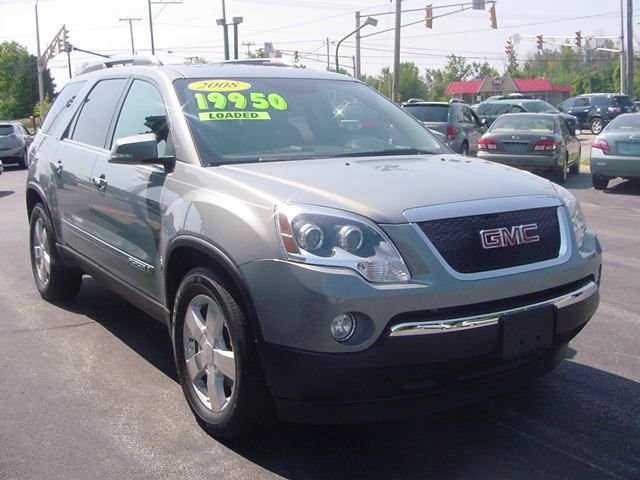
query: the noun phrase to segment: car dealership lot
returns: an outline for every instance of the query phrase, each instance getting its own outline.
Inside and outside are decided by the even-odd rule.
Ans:
[[[640,478],[640,297],[636,283],[640,275],[640,185],[616,180],[607,192],[594,191],[589,174],[570,176],[566,186],[580,199],[590,226],[598,231],[605,252],[601,304],[594,318],[572,344],[571,357],[549,375],[518,391],[449,413],[418,420],[328,428],[286,425],[248,441],[224,444],[209,437],[195,423],[176,380],[169,339],[165,328],[92,280],[85,281],[76,302],[58,307],[41,301],[34,286],[28,259],[28,228],[24,204],[25,171],[8,167],[0,178],[1,233],[0,242],[0,435],[0,478],[274,478],[422,478]]]

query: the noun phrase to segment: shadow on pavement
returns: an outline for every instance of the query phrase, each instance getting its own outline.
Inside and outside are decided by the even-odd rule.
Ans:
[[[85,316],[101,325],[162,372],[177,383],[177,379],[170,336],[167,327],[106,288],[102,284],[90,277],[85,276],[80,292],[74,301],[59,306],[69,311]]]
[[[593,188],[591,175],[585,172],[576,175],[570,174],[568,177],[566,182],[563,186],[568,189],[589,189]]]
[[[610,181],[609,186],[604,192],[608,194],[629,195],[640,195],[640,181],[636,180],[624,180],[616,184],[615,181]]]
[[[15,191],[11,191],[13,190],[9,191],[0,191],[0,198],[7,197],[5,196],[9,196],[15,193]]]
[[[373,478],[502,479],[538,479],[542,478],[619,479],[640,478],[640,383],[578,363],[574,360],[565,360],[555,371],[523,388],[458,410],[425,418],[374,424],[320,427],[288,424],[281,424],[272,430],[242,441],[224,442],[226,446],[250,461],[282,477],[301,479]],[[82,289],[75,302],[62,307],[95,320],[167,376],[177,381],[169,336],[165,326],[154,320],[92,279],[85,277]],[[576,349],[570,349],[569,358],[576,358]]]

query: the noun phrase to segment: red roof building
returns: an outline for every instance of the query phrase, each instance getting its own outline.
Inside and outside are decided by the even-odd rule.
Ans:
[[[514,93],[520,93],[545,100],[556,105],[571,95],[572,88],[568,86],[554,86],[548,79],[540,78],[513,78],[507,73],[502,77],[486,77],[482,80],[462,81],[455,81],[450,83],[447,88],[445,94],[455,98],[461,99],[468,103],[476,103],[495,95],[506,95]]]

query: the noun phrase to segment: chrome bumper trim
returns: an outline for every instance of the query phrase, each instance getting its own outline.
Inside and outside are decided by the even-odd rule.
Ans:
[[[392,326],[390,331],[389,336],[393,337],[398,336],[408,336],[441,333],[477,328],[498,324],[501,317],[505,315],[524,312],[536,308],[553,305],[560,309],[568,307],[576,303],[586,300],[598,291],[598,287],[595,282],[591,281],[588,284],[572,292],[550,299],[520,307],[499,311],[481,315],[458,318],[420,322],[404,323]]]

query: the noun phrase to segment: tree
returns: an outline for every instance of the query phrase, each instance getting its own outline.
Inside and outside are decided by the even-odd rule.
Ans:
[[[29,54],[26,48],[15,42],[2,42],[0,46],[0,118],[10,119],[23,118],[30,116],[33,112],[33,107],[38,101],[37,58]],[[48,69],[44,70],[43,76],[45,97],[53,98],[55,86]]]
[[[452,54],[448,55],[448,61],[444,68],[444,74],[448,82],[470,80],[474,75],[473,66],[467,63],[466,58]]]
[[[493,77],[499,76],[499,72],[495,68],[491,67],[487,61],[483,63],[477,62],[472,62],[473,74],[475,78],[479,78],[483,79],[488,76]]]

